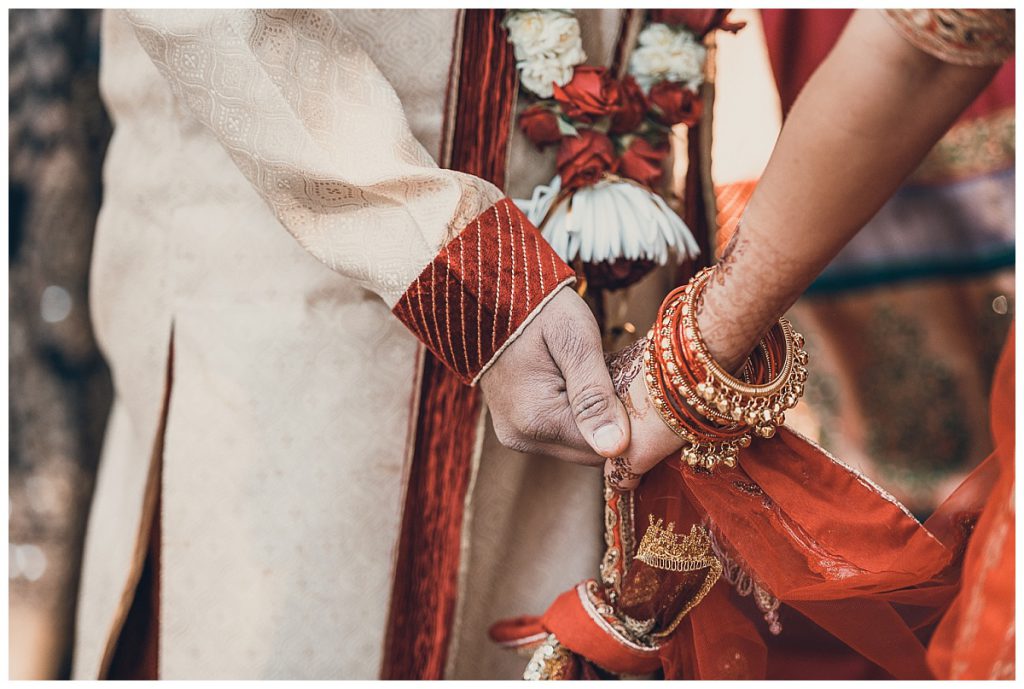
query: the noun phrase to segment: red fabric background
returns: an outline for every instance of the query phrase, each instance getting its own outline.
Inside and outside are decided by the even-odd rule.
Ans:
[[[767,9],[761,11],[769,56],[779,91],[783,112],[787,114],[801,89],[835,44],[853,11],[849,9]],[[1002,67],[993,81],[961,116],[959,121],[974,119],[1015,103],[1015,61],[1012,57]]]

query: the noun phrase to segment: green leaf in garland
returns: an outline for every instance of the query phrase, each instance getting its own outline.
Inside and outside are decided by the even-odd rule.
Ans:
[[[559,131],[564,136],[579,136],[578,130],[568,121],[562,117],[558,117],[557,120]]]

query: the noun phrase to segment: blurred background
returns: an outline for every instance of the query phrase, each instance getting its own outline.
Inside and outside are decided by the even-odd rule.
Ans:
[[[986,401],[992,372],[1014,312],[1014,63],[1012,59],[907,183],[794,307],[791,317],[807,336],[815,366],[802,412],[790,423],[878,481],[923,519],[990,450]],[[110,377],[90,327],[87,294],[92,236],[102,194],[102,158],[112,129],[98,94],[99,10],[10,10],[9,139],[9,387],[9,585],[10,675],[15,679],[67,677],[83,534],[111,395]],[[832,46],[849,15],[849,10],[736,10],[732,17],[749,23],[739,34],[719,36],[716,54],[713,168],[719,223],[718,244],[725,244],[768,156],[783,117],[804,82]],[[799,631],[793,631],[794,653],[799,653]]]
[[[94,225],[101,198],[101,163],[111,128],[98,94],[99,10],[30,9],[9,11],[9,429],[9,626],[11,678],[60,678],[69,676],[70,635],[85,519],[111,396],[110,377],[91,331],[87,300],[88,273]]]

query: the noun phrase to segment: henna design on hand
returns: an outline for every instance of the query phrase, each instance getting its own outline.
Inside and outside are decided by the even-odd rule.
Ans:
[[[606,476],[606,480],[609,486],[617,490],[621,490],[620,486],[623,481],[633,481],[640,478],[641,474],[633,473],[629,459],[624,456],[618,456],[610,460],[611,465],[611,469]]]
[[[734,231],[718,262],[715,264],[714,275],[715,281],[719,284],[724,283],[725,277],[732,273],[733,267],[739,257],[744,253],[745,243],[740,243],[740,234],[741,228],[738,226]]]
[[[715,268],[698,307],[698,325],[704,340],[716,361],[727,370],[737,371],[746,357],[764,334],[796,299],[822,267],[813,261],[794,258],[792,247],[780,244],[758,226],[740,223]]]
[[[605,358],[616,394],[622,402],[630,418],[640,419],[645,415],[646,408],[638,410],[633,404],[629,389],[632,383],[643,369],[643,354],[649,341],[646,337],[642,337],[632,344],[617,352],[606,354]]]

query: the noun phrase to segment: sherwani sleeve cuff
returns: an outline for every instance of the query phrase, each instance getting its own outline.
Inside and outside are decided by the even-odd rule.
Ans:
[[[503,198],[470,221],[457,235],[444,246],[405,291],[393,308],[394,313],[436,357],[468,384],[475,385],[483,374],[560,288],[575,281],[574,271],[561,260],[535,227],[509,198]]]

